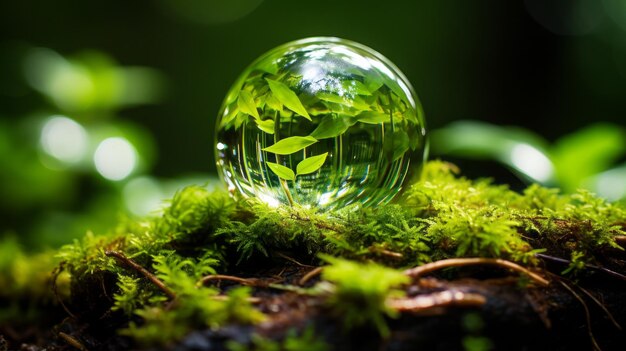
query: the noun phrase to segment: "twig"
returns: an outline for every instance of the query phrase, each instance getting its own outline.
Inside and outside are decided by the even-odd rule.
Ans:
[[[130,267],[143,275],[166,294],[169,298],[174,299],[176,298],[176,293],[169,288],[158,278],[153,274],[137,263],[120,252],[111,250],[105,252],[105,255],[109,257],[113,257],[120,261],[124,264]]]
[[[318,267],[316,268],[315,268],[310,271],[301,278],[298,283],[299,285],[303,285],[307,282],[312,278],[318,275],[322,272],[323,268],[324,267]]]
[[[225,295],[216,295],[214,296],[210,296],[209,298],[213,300],[220,301],[227,301],[231,298],[229,296]],[[247,297],[246,300],[247,301],[253,304],[257,304],[263,301],[261,300],[263,299],[256,297]]]
[[[494,265],[513,270],[524,274],[530,277],[534,281],[540,285],[547,286],[550,284],[548,280],[537,274],[515,263],[503,259],[485,258],[451,258],[429,263],[413,268],[404,271],[404,274],[413,278],[416,278],[431,272],[450,267],[456,267],[478,265]]]
[[[612,270],[602,267],[590,264],[584,264],[584,268],[587,268],[593,270],[599,271],[618,279],[626,281],[626,275],[621,274]],[[536,257],[547,260],[568,265],[572,263],[570,260],[548,255],[537,253],[539,254],[535,254]]]
[[[616,236],[614,239],[616,243],[620,244],[618,245],[622,245],[626,244],[626,236]]]
[[[601,302],[592,294],[587,290],[580,286],[577,286],[579,290],[583,292],[586,295],[600,307],[605,313],[609,319],[616,328],[621,331],[622,329],[621,325],[617,322],[612,314],[605,305]]]
[[[59,336],[71,346],[72,346],[77,349],[83,351],[87,351],[88,349],[74,337],[63,332],[59,332]]]
[[[304,267],[314,267],[309,265],[303,264],[292,258],[280,252],[276,252],[277,255],[299,266]]]
[[[592,343],[593,349],[600,351],[601,349],[594,336],[592,331],[591,322],[591,318],[589,309],[587,305],[580,295],[577,294],[570,286],[560,279],[559,278],[559,283],[565,287],[581,304],[583,307],[585,315],[588,333]]]
[[[250,279],[244,278],[228,275],[212,274],[201,278],[197,283],[196,286],[200,286],[204,285],[209,282],[215,280],[224,280],[233,281],[239,283],[243,285],[256,286],[260,285],[256,279]]]
[[[480,306],[486,303],[486,298],[482,295],[474,293],[466,293],[456,290],[447,290],[445,291],[437,292],[426,295],[422,295],[410,298],[394,299],[387,301],[387,306],[395,310],[402,312],[420,312],[434,308],[454,306],[471,307]]]
[[[403,257],[404,256],[400,253],[385,249],[377,248],[373,246],[372,246],[367,249],[372,253],[379,254],[385,256],[395,259],[402,259]]]

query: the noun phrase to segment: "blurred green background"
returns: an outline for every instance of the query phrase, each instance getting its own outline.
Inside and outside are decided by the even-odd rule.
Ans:
[[[202,0],[58,1],[4,1],[0,7],[0,237],[33,249],[58,246],[88,231],[107,231],[119,216],[144,215],[153,211],[181,185],[192,183],[216,184],[213,139],[215,117],[226,92],[239,73],[260,54],[285,42],[311,36],[337,36],[366,44],[386,56],[404,72],[414,86],[425,109],[432,140],[431,155],[456,162],[469,177],[489,177],[518,189],[533,181],[571,191],[584,186],[615,202],[626,197],[626,3],[622,0],[430,1],[354,1]]]

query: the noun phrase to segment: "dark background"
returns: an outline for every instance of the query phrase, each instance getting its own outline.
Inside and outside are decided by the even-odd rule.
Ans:
[[[214,120],[225,93],[238,74],[256,57],[281,43],[310,36],[336,36],[360,42],[384,54],[404,72],[415,87],[426,112],[428,127],[435,129],[459,119],[475,119],[499,124],[524,126],[552,140],[598,120],[624,124],[626,77],[626,7],[620,0],[556,1],[529,0],[525,1],[392,1],[199,1],[146,1],[81,1],[58,0],[54,1],[5,1],[0,4],[0,73],[0,116],[7,119],[19,118],[40,103],[41,96],[26,88],[18,67],[20,48],[27,46],[47,47],[67,56],[88,49],[94,49],[107,53],[120,65],[138,65],[156,68],[166,77],[166,96],[160,103],[119,111],[121,118],[139,123],[155,134],[159,155],[153,172],[160,176],[174,176],[186,172],[215,172],[212,145]],[[229,19],[239,8],[251,12],[237,19]]]

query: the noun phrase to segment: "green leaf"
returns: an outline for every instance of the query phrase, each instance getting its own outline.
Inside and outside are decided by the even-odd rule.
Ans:
[[[235,104],[231,104],[227,109],[228,112],[224,115],[222,116],[221,125],[223,127],[229,125],[236,117],[239,112],[239,109]]]
[[[264,132],[268,134],[274,134],[274,130],[275,124],[274,120],[270,119],[264,120],[259,119],[255,119],[258,128]]]
[[[626,130],[620,126],[611,124],[599,123],[591,125],[572,134],[567,135],[556,141],[551,154],[558,180],[567,191],[573,191],[584,186],[584,182],[590,177],[607,169],[624,155],[626,148]]]
[[[318,141],[316,138],[309,136],[302,137],[298,136],[293,137],[285,138],[270,146],[261,150],[281,155],[288,155],[303,149],[308,146],[312,145]]]
[[[328,155],[328,152],[320,155],[310,157],[305,159],[298,163],[296,170],[297,175],[309,174],[314,172],[321,168],[325,161]]]
[[[237,103],[240,111],[248,114],[256,118],[259,118],[259,116],[254,99],[250,93],[246,91],[240,91]]]
[[[286,85],[280,82],[270,79],[266,78],[273,95],[275,97],[286,107],[309,120],[312,120],[296,94]]]
[[[356,116],[357,121],[362,123],[371,124],[376,124],[385,123],[390,121],[390,117],[389,114],[381,112],[371,111],[365,111]]]
[[[293,180],[295,179],[295,175],[293,171],[289,168],[285,166],[276,163],[270,162],[265,162],[272,171],[274,173],[279,177],[286,180]]]
[[[343,97],[333,93],[332,93],[321,92],[316,94],[316,97],[324,101],[350,106],[349,100]]]
[[[394,161],[401,157],[409,148],[409,139],[408,135],[405,131],[401,130],[397,130],[392,133],[387,135],[384,141],[383,146],[385,152],[388,158],[392,161]]]
[[[309,135],[319,140],[320,139],[332,138],[341,135],[351,126],[355,124],[348,118],[343,117],[339,115],[330,115],[325,117],[321,117],[321,121],[317,128]]]
[[[250,119],[249,115],[241,112],[238,112],[234,120],[234,128],[236,129],[240,128],[240,127],[242,124]]]
[[[377,74],[372,74],[365,77],[365,85],[370,92],[375,92],[383,86],[383,78],[381,77]]]
[[[352,79],[350,80],[346,80],[342,81],[342,88],[346,91],[351,94],[358,95],[362,95],[369,96],[373,94],[369,91],[369,90],[366,85],[361,82],[357,80]]]
[[[271,92],[267,94],[266,103],[269,107],[277,111],[278,111],[282,110],[283,106],[283,105]]]

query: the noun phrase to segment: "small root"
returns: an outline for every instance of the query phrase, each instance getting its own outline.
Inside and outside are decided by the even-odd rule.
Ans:
[[[69,345],[79,350],[83,351],[87,351],[88,349],[81,343],[75,338],[72,336],[63,332],[59,332],[59,337],[60,337]]]
[[[104,252],[106,256],[115,258],[119,261],[140,273],[166,294],[170,298],[173,300],[176,298],[176,293],[169,288],[158,278],[156,276],[140,265],[120,252],[111,250]]]
[[[257,279],[244,278],[228,275],[212,274],[201,278],[196,285],[198,287],[202,286],[209,282],[216,280],[224,280],[231,281],[239,283],[243,285],[259,287],[266,287],[267,285],[266,283],[258,281]]]
[[[225,295],[217,295],[213,296],[210,296],[210,299],[217,301],[227,301],[231,298],[229,296]],[[247,296],[246,301],[252,304],[257,304],[262,302],[262,299],[257,297],[248,297]]]
[[[606,268],[590,264],[584,264],[584,268],[593,270],[601,272],[618,279],[626,281],[626,275],[622,274]],[[572,263],[570,260],[544,254],[535,254],[536,257],[546,260],[558,263],[569,265]]]
[[[368,249],[371,253],[376,254],[394,259],[402,259],[404,256],[400,253],[380,248],[373,246],[372,246]]]
[[[617,322],[613,315],[604,304],[600,301],[590,292],[580,286],[578,286],[579,290],[581,291],[586,295],[600,307],[604,312],[611,322],[616,328],[617,329],[621,331],[622,330],[622,326]]]
[[[581,304],[584,310],[588,334],[590,338],[592,345],[594,351],[602,351],[594,336],[591,325],[591,318],[589,309],[583,298],[578,294],[574,291],[575,290],[562,280],[559,280],[559,283],[569,291]]]
[[[420,295],[415,297],[398,299],[392,299],[387,302],[387,306],[399,312],[410,312],[414,313],[423,312],[434,308],[451,307],[475,307],[484,305],[486,303],[487,299],[482,295],[474,293],[467,293],[456,290],[447,290],[445,291],[437,292],[426,295]]]
[[[301,267],[314,267],[310,265],[303,264],[299,262],[295,259],[284,254],[280,252],[276,252],[276,254],[282,258],[295,264]]]
[[[322,273],[323,267],[318,267],[313,269],[307,273],[299,280],[298,284],[301,285],[301,286],[306,284],[309,280],[318,275]]]
[[[480,265],[494,265],[513,270],[526,275],[540,285],[547,286],[551,283],[542,276],[527,269],[513,262],[501,259],[487,258],[451,258],[429,263],[413,268],[405,270],[404,274],[413,278],[417,278],[424,275],[444,268]]]

